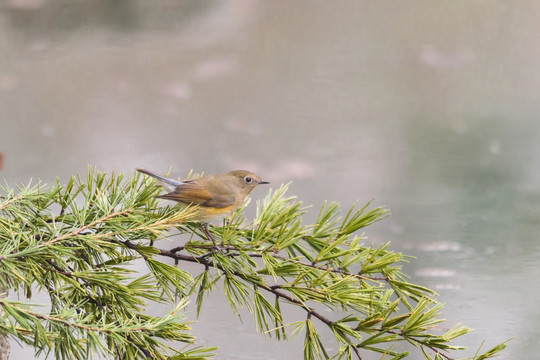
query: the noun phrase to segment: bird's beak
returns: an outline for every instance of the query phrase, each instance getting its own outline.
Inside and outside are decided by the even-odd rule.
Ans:
[[[259,184],[270,184],[270,182],[266,181],[260,181]]]

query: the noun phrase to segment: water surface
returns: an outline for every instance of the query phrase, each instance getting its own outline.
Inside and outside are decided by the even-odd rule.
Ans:
[[[191,2],[164,0],[70,2],[61,0],[5,0],[0,10],[0,151],[3,155],[2,177],[12,184],[40,178],[48,182],[85,171],[88,163],[102,170],[131,172],[137,166],[165,172],[172,165],[174,174],[183,176],[191,169],[211,173],[237,168],[249,168],[275,184],[292,181],[290,192],[317,210],[325,199],[339,201],[346,207],[375,198],[374,205],[390,208],[392,216],[366,230],[371,243],[391,242],[390,248],[417,257],[404,267],[414,281],[438,290],[449,326],[461,321],[477,330],[460,342],[474,347],[462,355],[471,355],[484,338],[488,347],[516,335],[501,359],[525,359],[537,351],[540,337],[537,299],[540,294],[539,230],[540,130],[538,96],[540,89],[539,3],[462,1],[436,3],[419,0],[407,3],[358,1],[284,1],[262,2],[244,0]],[[221,346],[216,359],[301,358],[300,342],[276,343],[254,332],[249,316],[241,322],[234,317],[219,292],[207,301],[195,332],[203,344]],[[14,347],[12,359],[28,358],[33,352]],[[265,192],[257,190],[252,196],[261,198]]]

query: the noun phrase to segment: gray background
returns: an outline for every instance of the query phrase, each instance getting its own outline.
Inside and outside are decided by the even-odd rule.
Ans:
[[[58,176],[62,182],[78,172],[85,173],[88,164],[105,171],[132,172],[135,167],[143,167],[184,176],[191,170],[214,173],[243,167],[256,172],[276,186],[293,180],[290,193],[314,208],[306,217],[312,219],[324,200],[337,200],[346,208],[375,198],[374,205],[389,207],[393,216],[367,229],[367,244],[391,242],[390,249],[418,257],[404,267],[413,281],[437,289],[444,307],[445,329],[461,321],[477,330],[459,342],[473,347],[462,354],[471,356],[483,339],[487,339],[486,348],[516,335],[501,359],[528,359],[539,347],[539,264],[540,95],[540,2],[524,1],[270,1],[137,1],[5,0],[0,3],[0,146],[4,161],[0,177],[12,185],[38,178],[50,183]],[[254,332],[250,316],[235,319],[219,290],[207,302],[194,332],[204,344],[221,346],[216,359],[302,358],[301,339],[278,343]],[[13,359],[32,357],[32,349],[21,350],[15,343]],[[258,188],[251,197],[260,199],[267,190]],[[248,216],[253,214],[254,203],[250,204]]]

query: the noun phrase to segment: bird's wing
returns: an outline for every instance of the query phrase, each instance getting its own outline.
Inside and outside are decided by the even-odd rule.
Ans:
[[[235,201],[235,196],[225,193],[212,193],[195,182],[186,182],[176,187],[174,191],[167,194],[158,196],[160,198],[171,200],[188,204],[193,204],[211,207],[222,208],[234,205]]]

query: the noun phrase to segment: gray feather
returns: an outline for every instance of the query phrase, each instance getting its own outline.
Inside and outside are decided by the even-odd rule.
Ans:
[[[173,191],[175,190],[177,186],[184,184],[184,182],[161,176],[151,172],[145,169],[139,169],[138,167],[137,171],[147,175],[155,178],[158,179],[163,187],[164,188],[169,191]]]

